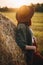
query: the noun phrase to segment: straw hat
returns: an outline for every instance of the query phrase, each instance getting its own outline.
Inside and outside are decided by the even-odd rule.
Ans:
[[[33,7],[24,5],[25,6],[22,6],[18,9],[16,14],[16,18],[18,21],[19,22],[23,22],[28,21],[26,20],[32,18],[32,17],[34,13],[34,8]]]

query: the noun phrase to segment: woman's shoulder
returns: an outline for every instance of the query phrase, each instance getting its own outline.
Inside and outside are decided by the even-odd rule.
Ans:
[[[29,27],[30,32],[33,34],[33,30]]]

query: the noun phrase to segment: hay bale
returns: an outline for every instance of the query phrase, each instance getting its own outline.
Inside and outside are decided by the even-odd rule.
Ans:
[[[24,57],[24,53],[23,55],[22,51],[18,46],[15,41],[15,34],[16,26],[10,21],[12,20],[10,20],[6,17],[4,15],[0,14],[0,65],[26,65],[26,63]]]

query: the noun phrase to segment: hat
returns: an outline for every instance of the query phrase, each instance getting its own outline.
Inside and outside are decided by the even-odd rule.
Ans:
[[[32,6],[28,6],[24,5],[19,8],[18,9],[16,14],[16,18],[19,22],[23,22],[27,20],[28,17],[28,19],[32,18],[32,17],[34,13],[34,8]]]

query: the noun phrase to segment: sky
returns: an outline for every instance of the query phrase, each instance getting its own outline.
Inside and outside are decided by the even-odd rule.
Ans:
[[[19,7],[23,5],[28,5],[32,3],[34,4],[39,3],[43,3],[43,0],[0,0],[0,7],[5,7],[5,6],[9,7],[13,7],[14,8]]]

